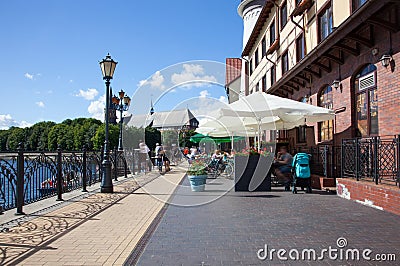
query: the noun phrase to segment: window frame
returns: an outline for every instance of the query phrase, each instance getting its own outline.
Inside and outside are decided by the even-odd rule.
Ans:
[[[288,9],[287,2],[286,0],[281,4],[279,13],[280,17],[280,30],[282,31],[285,26],[287,25],[288,19]],[[282,13],[285,11],[285,14]]]
[[[371,103],[370,94],[373,90],[376,94],[378,91],[378,82],[377,80],[378,76],[377,74],[378,68],[373,64],[366,65],[358,71],[354,79],[353,85],[354,89],[354,93],[355,97],[354,98],[355,104],[354,113],[355,121],[356,125],[355,126],[356,130],[358,130],[358,121],[357,106],[358,108],[357,100],[359,95],[365,94],[366,109],[367,117],[367,135],[361,135],[361,137],[371,137],[379,135],[379,104],[377,113],[378,117],[378,126],[376,134],[371,133],[371,126],[372,122],[371,115]],[[361,91],[356,87],[357,80],[373,73],[375,81],[374,86],[368,87]],[[363,73],[369,66],[373,66],[375,69]]]
[[[257,46],[257,49],[255,51],[255,56],[254,54],[255,60],[255,68],[254,68],[255,70],[258,66],[260,62],[259,59],[259,50]]]
[[[269,27],[270,37],[269,35],[270,39],[270,46],[274,45],[273,44],[276,40],[276,23],[275,18],[274,18]]]
[[[326,120],[328,121],[320,122],[318,124],[318,141],[321,142],[328,142],[333,140],[334,132],[334,125],[333,120]],[[326,85],[322,86],[318,94],[318,106],[330,109],[333,109],[333,90],[332,86],[325,84]],[[328,122],[328,127],[327,129],[329,133],[330,137],[326,138],[326,135],[323,139],[322,134],[323,129],[322,127],[324,123]],[[321,102],[322,95],[328,94],[330,93],[331,102]],[[324,92],[330,88],[330,91],[327,93]],[[329,104],[331,108],[327,108],[329,107]]]
[[[319,13],[318,14],[317,19],[317,23],[318,35],[317,33],[318,43],[319,43],[325,39],[333,32],[334,25],[333,16],[333,10],[331,1],[328,1],[323,7]],[[326,36],[323,37],[322,34],[322,25],[323,27],[321,20],[327,14],[331,15],[330,16],[330,19],[328,16],[327,21],[328,28]],[[329,30],[329,24],[331,24],[331,28]]]
[[[263,59],[266,55],[267,50],[266,43],[266,36],[264,36],[261,43],[262,49],[262,57]]]
[[[302,32],[296,39],[296,61],[297,63],[301,61],[306,55],[305,42],[304,33]],[[302,50],[301,48],[302,54],[302,56],[299,56],[299,40],[301,40],[302,46]]]
[[[262,92],[266,92],[267,90],[267,80],[266,73],[262,78]]]
[[[356,11],[365,4],[368,0],[351,0],[351,13],[354,13]]]
[[[281,66],[282,76],[288,72],[289,70],[289,54],[287,49],[283,54],[282,52],[281,61]],[[284,62],[284,60],[286,57],[286,62]]]
[[[271,77],[270,76],[271,80],[271,86],[275,84],[276,82],[276,69],[275,65],[272,65],[270,69],[270,73]]]

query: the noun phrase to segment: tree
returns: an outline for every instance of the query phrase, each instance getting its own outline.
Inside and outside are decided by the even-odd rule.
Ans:
[[[26,149],[28,150],[35,151],[44,151],[49,150],[48,147],[48,135],[51,129],[56,125],[54,122],[48,122],[50,121],[46,122],[41,122],[37,123],[31,127],[29,129],[29,133],[27,133],[27,145]]]
[[[105,139],[105,125],[104,125],[97,127],[96,133],[92,139],[94,150],[99,150],[103,147]],[[109,138],[108,149],[110,150],[118,147],[119,130],[119,126],[117,125],[111,125],[113,124],[109,125]]]
[[[12,127],[9,129],[10,133],[7,140],[6,149],[9,150],[17,150],[19,143],[25,143],[26,136],[25,134],[25,130],[21,128],[16,127]]]
[[[0,151],[6,151],[7,147],[7,140],[10,134],[10,131],[6,130],[0,130]]]

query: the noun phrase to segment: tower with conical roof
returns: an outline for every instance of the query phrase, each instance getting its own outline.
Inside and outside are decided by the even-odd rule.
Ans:
[[[241,1],[238,7],[238,14],[242,17],[243,21],[244,30],[243,31],[243,45],[242,50],[244,49],[248,41],[251,34],[260,14],[262,9],[265,4],[266,0],[241,0]],[[246,66],[248,66],[249,60],[243,60],[242,64],[241,79],[241,93],[242,95],[245,91],[247,83],[246,80]]]

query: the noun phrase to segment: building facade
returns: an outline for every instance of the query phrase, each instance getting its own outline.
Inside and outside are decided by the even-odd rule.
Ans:
[[[248,86],[244,89],[247,94],[260,91],[335,110],[336,116],[334,120],[311,124],[278,133],[278,138],[286,140],[292,150],[300,150],[329,145],[333,151],[334,147],[339,147],[336,157],[338,169],[334,172],[335,178],[347,175],[346,146],[351,140],[355,145],[352,164],[355,168],[353,175],[358,179],[362,172],[375,167],[376,171],[370,176],[377,184],[384,180],[384,175],[391,170],[391,185],[399,185],[400,175],[399,137],[400,133],[400,116],[397,110],[400,109],[400,73],[396,65],[400,59],[400,0],[266,0],[242,53],[242,57],[246,59]],[[389,159],[383,158],[380,149],[384,138],[394,142]],[[364,142],[369,142],[369,148],[361,149]],[[265,138],[273,138],[274,133],[270,135]],[[364,165],[358,163],[365,160]],[[400,207],[396,210],[400,215]]]

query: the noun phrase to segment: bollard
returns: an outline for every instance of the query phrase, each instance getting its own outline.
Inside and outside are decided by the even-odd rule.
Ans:
[[[19,143],[18,149],[17,166],[17,172],[16,193],[16,200],[17,210],[15,215],[26,215],[23,211],[24,199],[24,156],[23,152],[24,148],[22,143]]]

